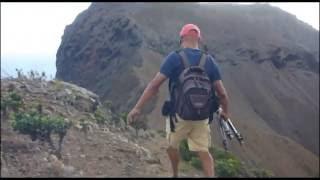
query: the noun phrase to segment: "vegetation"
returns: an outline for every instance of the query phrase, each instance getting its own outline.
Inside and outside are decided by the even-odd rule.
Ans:
[[[18,79],[23,79],[38,80],[43,81],[41,80],[46,80],[47,78],[46,73],[44,72],[39,73],[39,72],[32,70],[28,72],[27,71],[27,75],[24,74],[22,70],[23,69],[16,69]]]
[[[124,112],[120,114],[120,119],[124,121],[127,126],[127,117],[128,113],[126,112]]]
[[[88,121],[83,118],[82,118],[79,120],[80,124],[79,122],[80,128],[80,129],[83,133],[84,131],[84,133],[87,138],[87,135],[90,129],[90,125],[91,125],[89,121]]]
[[[187,140],[185,139],[183,140],[182,140],[179,146],[179,148],[180,154],[182,159],[186,161],[190,161],[193,158],[197,158],[197,155],[193,152],[190,151],[188,145]]]
[[[23,103],[22,98],[20,95],[15,92],[9,92],[9,94],[3,97],[1,97],[1,112],[3,113],[4,117],[6,117],[8,116],[8,112],[11,111],[18,112],[19,108],[22,107]]]
[[[190,164],[197,169],[200,170],[202,169],[202,164],[201,160],[197,157],[192,157],[190,161]]]
[[[256,177],[272,177],[274,176],[272,172],[268,170],[260,168],[253,168],[249,170],[251,171],[249,172],[254,173],[252,174]]]
[[[95,117],[97,123],[100,124],[105,124],[107,122],[107,118],[105,116],[103,112],[99,107],[94,113],[94,117]]]
[[[39,140],[42,142],[47,142],[58,158],[61,158],[61,152],[63,139],[71,125],[71,122],[67,122],[63,117],[59,116],[47,116],[42,113],[42,105],[37,103],[34,107],[27,109],[23,102],[23,98],[16,92],[11,88],[12,91],[1,97],[1,111],[5,117],[9,117],[11,123],[14,131],[17,131],[22,134],[29,135],[32,141]],[[51,135],[56,133],[59,137],[59,147],[55,148]]]
[[[12,118],[12,126],[14,130],[20,132],[18,133],[29,135],[32,141],[39,140],[43,142],[47,142],[58,158],[61,158],[61,152],[63,139],[67,133],[67,131],[71,126],[71,122],[66,121],[63,117],[59,116],[47,116],[42,114],[34,109],[28,112],[17,112],[13,113]],[[55,147],[51,136],[53,134],[57,134],[59,137],[59,147],[57,148]]]
[[[271,177],[273,176],[272,172],[264,169],[258,168],[250,168],[243,164],[241,162],[235,155],[229,152],[227,152],[222,149],[216,147],[212,148],[212,146],[209,150],[209,151],[214,158],[215,164],[215,171],[217,176],[220,177],[242,177],[246,176],[261,177]],[[188,144],[186,139],[182,140],[179,146],[180,155],[183,160],[188,163],[195,168],[199,170],[203,169],[202,168],[202,164],[198,156],[195,152],[191,152],[189,149]]]
[[[229,158],[227,159],[216,159],[215,162],[215,171],[218,175],[220,177],[236,177],[240,175],[241,175],[240,168],[241,170],[241,162],[236,159]]]
[[[111,101],[110,100],[106,100],[103,104],[106,108],[111,109],[113,106]]]

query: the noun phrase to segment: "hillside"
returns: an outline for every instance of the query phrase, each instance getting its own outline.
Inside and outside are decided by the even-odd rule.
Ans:
[[[80,13],[71,25],[67,25],[62,37],[62,41],[57,53],[57,69],[56,78],[64,81],[73,83],[92,91],[101,97],[102,102],[109,100],[113,102],[114,107],[118,113],[128,112],[136,102],[148,82],[157,72],[164,57],[173,50],[178,48],[178,32],[185,23],[195,23],[201,28],[203,36],[209,48],[209,52],[214,55],[221,69],[224,83],[230,97],[230,107],[233,121],[246,139],[246,149],[241,149],[236,145],[231,148],[242,160],[248,163],[261,165],[271,170],[278,176],[319,176],[319,36],[319,32],[287,13],[277,8],[263,4],[259,4],[247,6],[229,5],[206,6],[192,3],[93,3],[88,9]],[[165,84],[158,95],[144,110],[150,123],[149,127],[153,129],[164,129],[164,121],[160,113],[160,109],[167,95],[167,84]],[[222,145],[217,131],[213,131],[213,142],[218,146]]]
[[[151,151],[140,145],[140,141],[147,140],[153,142],[151,135],[155,138],[162,138],[154,133],[140,130],[136,138],[136,131],[134,128],[121,125],[122,119],[117,115],[112,113],[110,109],[100,103],[98,96],[93,93],[75,85],[56,80],[47,81],[43,80],[26,78],[18,78],[14,79],[1,79],[1,177],[97,177],[128,176],[132,177],[147,176],[158,176],[160,171],[162,176],[165,174],[160,161]],[[47,144],[37,140],[33,141],[29,136],[19,133],[12,128],[12,117],[4,114],[4,110],[6,99],[13,93],[22,98],[23,106],[20,111],[25,113],[41,104],[43,113],[52,117],[59,115],[72,122],[72,126],[68,131],[63,143],[61,155],[61,159],[57,158],[53,150]],[[52,135],[55,145],[57,139],[57,135]]]

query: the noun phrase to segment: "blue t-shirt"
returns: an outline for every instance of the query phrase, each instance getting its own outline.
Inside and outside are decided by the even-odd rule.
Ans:
[[[162,63],[160,69],[160,73],[164,74],[165,76],[171,80],[175,81],[177,80],[179,75],[183,70],[183,65],[181,61],[181,57],[175,50],[168,55]],[[205,65],[205,70],[209,77],[212,83],[213,82],[217,80],[221,80],[221,77],[219,68],[214,59],[211,55],[209,55],[206,60]],[[201,54],[201,50],[197,49],[187,48],[183,48],[185,49],[181,49],[185,52],[190,65],[198,65],[199,63],[200,58]]]

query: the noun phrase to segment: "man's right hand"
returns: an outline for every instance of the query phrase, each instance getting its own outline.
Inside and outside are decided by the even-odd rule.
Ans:
[[[129,125],[133,123],[133,122],[137,120],[138,116],[141,114],[141,110],[136,108],[133,108],[129,113],[127,116],[127,121]]]
[[[218,116],[225,120],[227,120],[229,117],[230,119],[230,117],[229,113],[227,113],[220,107],[218,110]]]
[[[223,110],[220,112],[220,116],[225,120],[229,119],[230,117],[230,115],[224,111]]]

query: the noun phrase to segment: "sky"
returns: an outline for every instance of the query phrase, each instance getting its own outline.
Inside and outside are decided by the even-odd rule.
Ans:
[[[13,75],[16,67],[23,69],[24,72],[34,69],[47,72],[48,76],[55,76],[56,69],[55,64],[57,50],[61,42],[61,38],[63,34],[66,25],[71,24],[78,14],[89,7],[90,3],[11,3],[1,3],[1,76],[6,76],[6,74]]]
[[[4,71],[11,75],[14,71],[15,67],[19,67],[28,71],[34,68],[40,71],[45,71],[54,76],[56,70],[55,63],[56,53],[61,41],[65,26],[71,24],[78,14],[90,6],[90,2],[76,3],[5,3],[1,2],[1,76],[4,76]],[[319,3],[269,3],[273,6],[276,6],[292,14],[296,15],[297,18],[309,24],[319,31]],[[253,4],[251,3],[239,3],[242,4]]]

